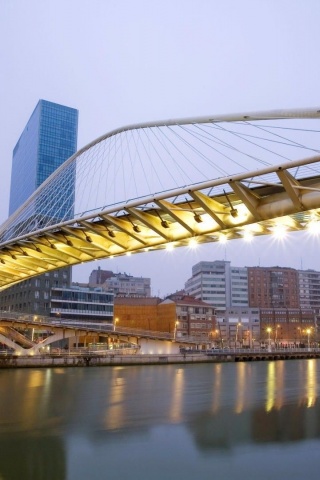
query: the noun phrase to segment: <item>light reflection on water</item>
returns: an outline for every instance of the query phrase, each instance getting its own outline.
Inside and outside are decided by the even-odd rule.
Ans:
[[[319,360],[308,360],[252,363],[90,368],[0,370],[0,479],[64,480],[105,478],[134,479],[170,479],[178,476],[187,480],[200,477],[204,479],[256,479],[319,479],[320,454]]]

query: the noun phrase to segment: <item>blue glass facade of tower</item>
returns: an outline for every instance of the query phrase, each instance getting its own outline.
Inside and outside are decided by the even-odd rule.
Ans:
[[[13,153],[9,210],[9,215],[13,214],[57,168],[76,152],[77,144],[78,110],[40,99],[14,149]],[[50,315],[50,308],[51,288],[68,288],[71,283],[71,266],[31,278],[11,287],[0,293],[0,311],[13,311],[30,313],[40,315]],[[31,230],[40,227],[43,219],[52,224],[62,219],[73,218],[75,187],[75,167],[72,163],[57,184],[59,200],[51,199],[49,195],[45,196],[39,195],[28,211],[28,216],[24,221]],[[14,232],[9,232],[15,236],[19,234],[20,225],[16,224]]]
[[[40,100],[30,118],[14,149],[13,154],[11,182],[9,210],[9,216],[25,202],[36,189],[67,159],[77,150],[78,110],[44,100]],[[61,204],[55,206],[55,211],[46,212],[50,208],[43,204],[35,206],[38,214],[40,207],[43,215],[50,215],[58,219],[71,218],[73,212],[75,177],[75,172],[71,172],[70,180],[61,193]]]

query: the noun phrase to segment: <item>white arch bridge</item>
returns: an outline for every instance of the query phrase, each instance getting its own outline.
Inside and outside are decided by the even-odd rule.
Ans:
[[[214,116],[153,122],[125,127],[107,133],[80,150],[51,175],[39,188],[0,228],[0,289],[48,271],[98,259],[171,247],[192,245],[199,243],[249,238],[253,235],[266,235],[276,232],[303,230],[309,228],[319,231],[320,197],[320,175],[319,108]]]

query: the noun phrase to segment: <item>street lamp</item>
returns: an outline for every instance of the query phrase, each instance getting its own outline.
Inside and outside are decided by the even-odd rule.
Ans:
[[[175,323],[174,335],[174,339],[176,339],[177,329],[177,328],[179,324],[179,323],[177,320]]]
[[[268,334],[268,351],[271,351],[271,339],[270,335],[272,330],[269,326],[266,330]]]
[[[237,322],[236,331],[236,335],[235,344],[235,348],[237,348],[238,334],[238,328],[242,326],[243,325],[239,322],[238,324]]]
[[[308,349],[310,352],[310,338],[311,330],[309,327],[306,331],[308,338]]]
[[[278,336],[277,331],[278,333],[278,328],[280,328],[280,325],[276,325],[275,340],[276,348],[277,346],[277,342]]]
[[[215,330],[215,340],[217,346],[219,343],[219,336],[220,332],[218,328],[216,329]]]
[[[116,325],[119,321],[119,319],[117,318],[115,318],[114,321],[113,331],[117,330],[116,329]]]

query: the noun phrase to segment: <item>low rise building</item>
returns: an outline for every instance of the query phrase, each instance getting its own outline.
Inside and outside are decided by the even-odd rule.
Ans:
[[[251,348],[260,344],[260,312],[258,308],[240,307],[231,307],[222,312],[217,312],[217,327],[215,331],[215,343],[222,347],[226,346],[239,348],[242,347]]]
[[[140,298],[134,297],[116,297],[114,300],[114,320],[117,326],[121,326],[134,329],[140,329],[152,331],[174,333],[176,322],[176,314],[175,303],[164,301],[157,297]]]
[[[308,343],[313,343],[318,342],[318,337],[316,325],[316,317],[313,309],[275,308],[260,308],[260,325],[261,333],[260,337],[262,342],[278,346],[307,346]]]
[[[207,342],[213,340],[216,327],[216,319],[215,310],[213,306],[194,297],[189,295],[181,294],[179,292],[170,296],[167,298],[175,303],[176,315],[176,338],[192,337],[199,340],[199,342]]]
[[[212,340],[215,328],[215,312],[213,306],[187,295],[172,295],[164,300],[156,297],[142,298],[116,297],[114,301],[115,302],[114,313],[115,321],[118,326],[154,331],[171,333],[176,339],[188,337],[198,338],[199,343]]]

